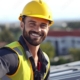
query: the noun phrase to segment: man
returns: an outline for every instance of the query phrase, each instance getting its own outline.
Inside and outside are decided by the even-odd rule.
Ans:
[[[1,80],[48,80],[50,69],[50,62],[48,57],[40,48],[40,43],[44,40],[48,33],[49,29],[49,28],[52,24],[53,23],[51,14],[49,10],[47,4],[40,0],[35,0],[33,1],[32,1],[27,4],[26,5],[23,10],[19,17],[21,30],[22,30],[22,34],[19,39],[20,40],[11,43],[0,49],[0,76]]]

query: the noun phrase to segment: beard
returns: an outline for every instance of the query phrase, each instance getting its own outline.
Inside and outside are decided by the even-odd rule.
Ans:
[[[23,36],[28,43],[34,46],[38,46],[45,38],[46,36],[44,32],[40,32],[30,31],[28,33],[25,29],[25,28],[24,26],[23,35]],[[36,34],[40,36],[39,38],[32,38],[31,36],[32,34]]]

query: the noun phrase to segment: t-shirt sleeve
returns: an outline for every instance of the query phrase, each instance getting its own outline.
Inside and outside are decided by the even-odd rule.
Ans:
[[[18,61],[18,56],[15,52],[8,48],[1,48],[0,51],[0,78],[1,78],[5,75],[7,75],[5,74],[11,75],[15,73],[18,67],[19,59]]]

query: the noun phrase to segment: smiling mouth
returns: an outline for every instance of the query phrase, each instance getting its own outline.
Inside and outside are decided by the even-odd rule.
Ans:
[[[35,33],[31,33],[31,37],[34,38],[40,38],[42,36],[40,35]]]

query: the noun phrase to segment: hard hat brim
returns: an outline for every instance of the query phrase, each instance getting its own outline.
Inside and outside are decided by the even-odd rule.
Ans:
[[[27,16],[33,17],[45,19],[50,21],[51,22],[50,26],[51,26],[55,23],[53,21],[41,15],[29,15]],[[21,17],[20,15],[19,20],[22,21],[22,16]]]

